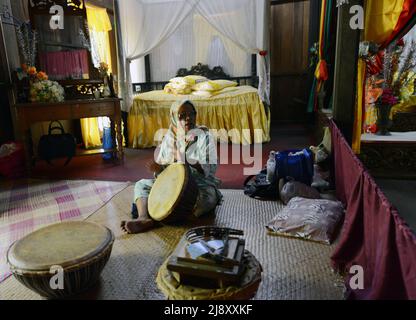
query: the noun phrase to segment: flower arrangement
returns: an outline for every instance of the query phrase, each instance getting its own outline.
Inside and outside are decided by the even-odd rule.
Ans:
[[[30,91],[30,102],[60,102],[64,100],[64,91],[63,87],[54,81],[46,80],[35,81],[31,86]]]
[[[394,43],[387,48],[384,54],[384,62],[383,75],[385,82],[382,88],[391,88],[395,96],[406,99],[406,95],[403,90],[413,83],[416,77],[416,42],[412,41],[405,53],[405,43],[402,39],[395,43]]]
[[[391,106],[397,104],[399,101],[398,97],[394,95],[394,94],[393,90],[389,88],[385,88],[382,93],[378,100],[377,104],[389,105]]]
[[[405,54],[405,43],[402,39],[393,43],[384,50],[379,52],[378,46],[372,43],[362,43],[360,46],[360,57],[366,61],[367,75],[369,75],[366,86],[366,131],[380,135],[389,135],[388,128],[391,122],[390,116],[392,107],[401,101],[406,99],[405,90],[409,82],[413,82],[414,68],[416,67],[415,58],[416,50],[415,43],[412,43],[408,51]]]
[[[29,92],[29,101],[34,102],[59,102],[64,100],[64,90],[62,86],[58,83],[53,81],[48,80],[48,76],[45,72],[41,71],[37,71],[36,67],[29,67],[25,64],[23,64],[22,67],[17,69],[18,79],[21,81],[25,79],[29,80],[30,87]]]
[[[108,64],[104,62],[100,62],[99,68],[98,69],[100,74],[103,78],[107,76],[108,74],[109,68]]]
[[[42,71],[37,71],[36,67],[30,66],[32,67],[29,67],[25,64],[23,64],[22,67],[17,69],[17,71],[18,79],[21,80],[25,78],[28,78],[31,83],[32,81],[32,83],[37,81],[48,80],[48,77],[46,73]]]

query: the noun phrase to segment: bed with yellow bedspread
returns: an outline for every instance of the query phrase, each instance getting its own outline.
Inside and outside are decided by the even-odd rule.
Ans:
[[[233,90],[213,96],[209,98],[192,95],[175,95],[166,93],[162,90],[143,93],[136,95],[128,118],[129,136],[129,147],[134,148],[149,148],[157,146],[159,138],[155,140],[155,134],[161,129],[168,129],[170,121],[169,112],[172,103],[177,100],[188,99],[193,102],[197,110],[197,124],[206,126],[211,129],[219,141],[224,142],[229,141],[235,144],[249,145],[255,143],[262,143],[270,141],[270,117],[266,112],[263,104],[255,88],[250,86],[241,86]]]

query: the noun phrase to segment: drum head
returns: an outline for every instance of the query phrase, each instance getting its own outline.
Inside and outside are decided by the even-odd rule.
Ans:
[[[172,164],[159,175],[151,190],[148,201],[148,206],[149,214],[154,221],[162,221],[170,215],[178,202],[178,200],[181,196],[187,180],[187,173],[185,165],[181,164]]]
[[[15,269],[29,271],[49,271],[51,266],[60,266],[63,268],[85,262],[96,256],[113,243],[114,239],[113,233],[107,228],[93,223],[83,222],[65,222],[46,227],[32,233],[13,244],[9,249],[7,258],[10,265]]]

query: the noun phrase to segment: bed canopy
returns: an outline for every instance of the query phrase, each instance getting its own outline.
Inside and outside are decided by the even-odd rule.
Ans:
[[[119,53],[122,57],[119,75],[120,92],[124,100],[123,109],[128,113],[132,105],[133,94],[130,67],[132,62],[149,54],[168,40],[177,30],[187,30],[181,27],[192,16],[202,18],[221,35],[249,54],[258,54],[257,60],[259,80],[259,95],[264,102],[269,103],[270,82],[268,49],[269,23],[269,0],[133,0],[118,1],[119,27],[118,31],[120,42]]]

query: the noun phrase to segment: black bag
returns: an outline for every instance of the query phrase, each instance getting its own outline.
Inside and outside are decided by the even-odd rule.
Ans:
[[[63,126],[59,121],[52,121],[49,125],[48,135],[43,135],[40,139],[38,147],[38,154],[41,159],[45,160],[48,164],[52,165],[51,160],[66,157],[67,159],[65,166],[68,165],[71,160],[75,155],[76,151],[76,140],[74,136],[69,133],[65,133]],[[52,130],[60,130],[61,134],[52,134]],[[56,127],[51,127],[53,123],[57,123],[60,125]]]
[[[250,197],[255,198],[261,198],[273,200],[278,200],[278,183],[270,183],[267,179],[267,169],[263,169],[259,174],[250,176],[245,180],[244,185],[244,194]]]

